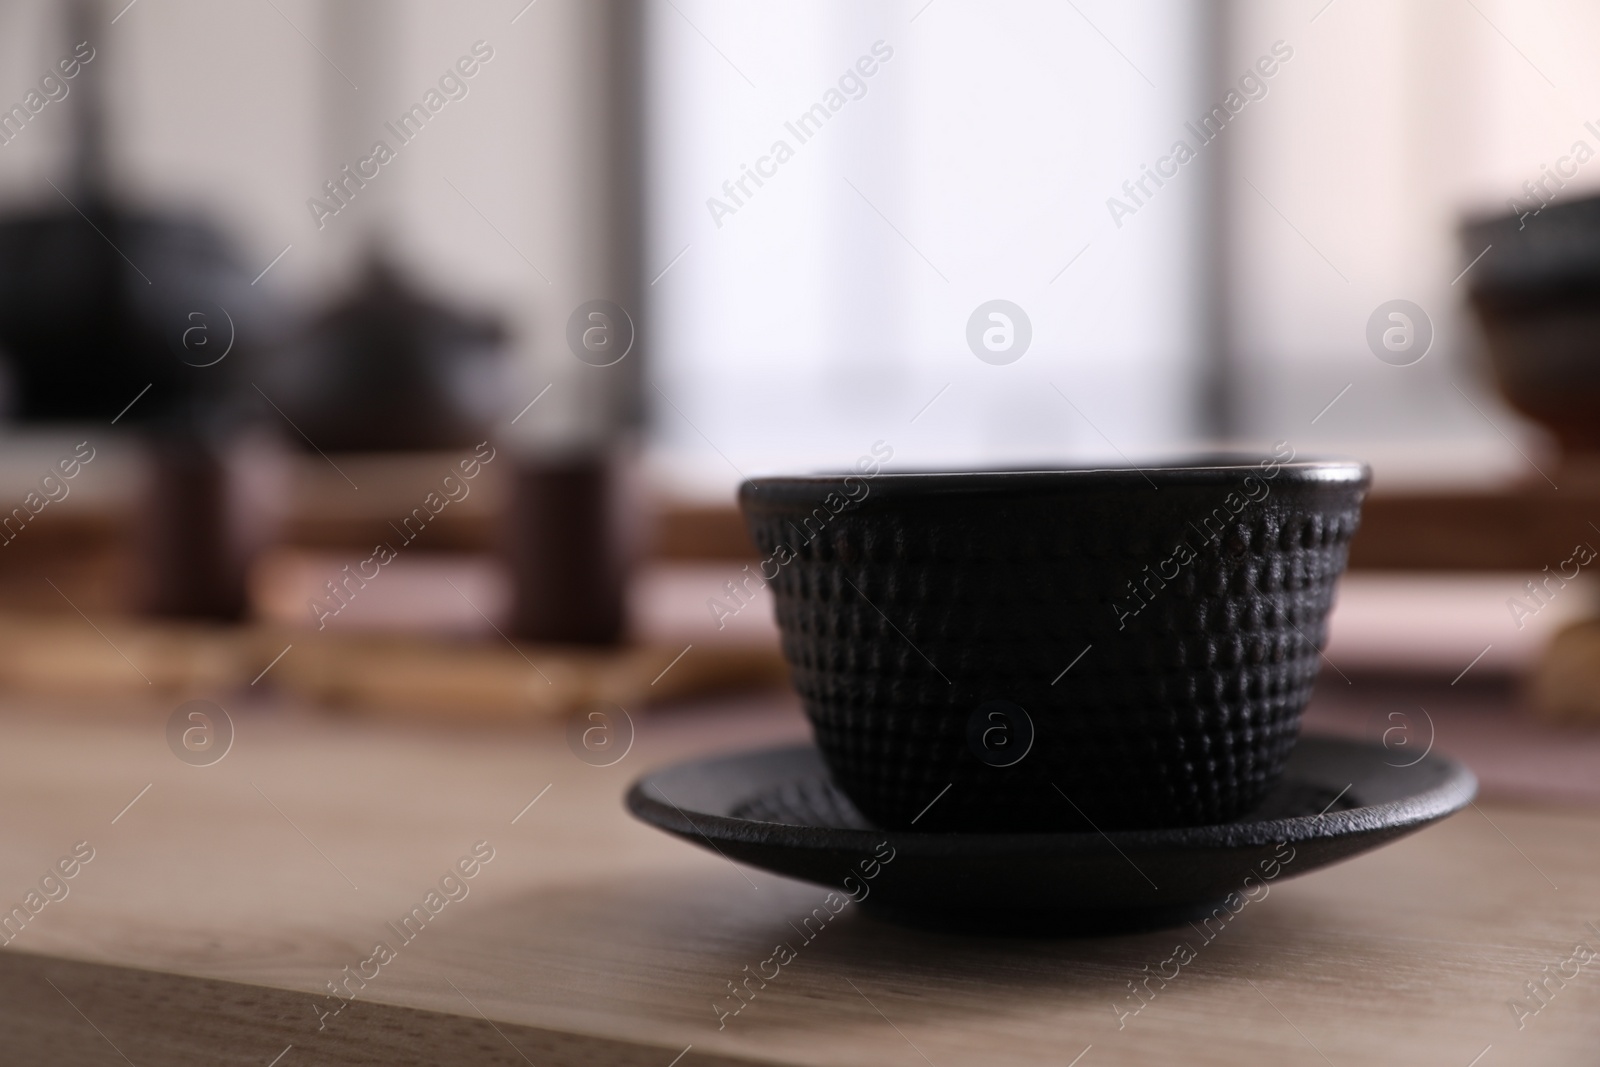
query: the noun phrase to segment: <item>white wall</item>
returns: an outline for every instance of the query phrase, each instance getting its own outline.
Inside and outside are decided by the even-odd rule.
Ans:
[[[1504,408],[1488,388],[1475,325],[1464,303],[1469,278],[1451,283],[1481,249],[1461,249],[1456,230],[1462,215],[1504,212],[1509,199],[1581,137],[1600,150],[1600,139],[1584,130],[1583,121],[1600,119],[1600,72],[1592,62],[1600,15],[1592,5],[1531,0],[1407,0],[1337,0],[1312,20],[1319,6],[1247,1],[1233,39],[1238,62],[1276,37],[1291,41],[1297,52],[1251,124],[1240,126],[1240,179],[1230,190],[1239,248],[1235,313],[1256,432],[1380,457],[1379,476],[1477,479],[1493,474],[1539,478],[1500,431],[1543,462],[1539,433]],[[1412,367],[1390,367],[1375,359],[1363,340],[1367,318],[1380,303],[1398,297],[1424,307],[1437,330],[1432,352]],[[1600,161],[1589,163],[1564,192],[1569,195],[1600,187]],[[1310,421],[1347,384],[1351,390],[1313,426]]]
[[[1185,173],[1135,218],[1115,227],[1104,200],[1168,145],[1196,100],[1195,23],[1188,5],[1087,3],[1022,2],[788,3],[752,5],[678,0],[652,5],[652,36],[660,64],[653,73],[652,263],[663,267],[687,245],[690,250],[651,290],[660,343],[655,383],[681,410],[658,406],[659,436],[714,481],[759,467],[803,468],[849,464],[878,437],[891,442],[903,467],[1102,457],[1169,446],[1193,432],[1191,393],[1199,341],[1194,239],[1199,175]],[[966,346],[966,319],[980,303],[995,297],[1019,303],[1033,321],[1032,348],[1005,367],[980,362]],[[800,145],[784,128],[880,39],[894,55],[812,140]],[[705,203],[779,137],[792,142],[796,156],[719,227]]]

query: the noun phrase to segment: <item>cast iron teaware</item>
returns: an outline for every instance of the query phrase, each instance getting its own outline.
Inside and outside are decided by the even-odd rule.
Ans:
[[[1210,939],[1244,909],[1268,896],[1277,883],[1371,849],[1422,828],[1466,806],[1477,790],[1472,773],[1437,753],[1416,759],[1374,742],[1307,737],[1293,750],[1284,773],[1252,813],[1232,822],[1206,826],[1112,832],[956,834],[888,831],[874,828],[836,788],[815,746],[806,745],[698,759],[646,775],[628,793],[628,808],[643,820],[738,862],[826,886],[890,920],[929,928],[1020,934],[1095,934],[1195,923],[1197,935]]]
[[[1495,383],[1512,406],[1551,429],[1567,454],[1600,453],[1600,427],[1593,415],[1600,392],[1600,196],[1587,196],[1517,213],[1470,220],[1461,227],[1463,260],[1479,258],[1467,279],[1470,301],[1483,327]]]
[[[1295,460],[1287,447],[1266,458],[1221,458],[1141,468],[757,477],[741,485],[740,502],[773,594],[786,657],[832,778],[866,818],[882,828],[977,831],[1111,830],[1227,823],[1255,807],[1285,766],[1318,670],[1329,610],[1370,475],[1358,462]]]

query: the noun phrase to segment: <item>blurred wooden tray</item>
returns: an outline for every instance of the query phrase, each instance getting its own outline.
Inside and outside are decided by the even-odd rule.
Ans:
[[[1365,504],[1360,529],[1351,545],[1351,568],[1399,570],[1507,570],[1556,568],[1571,555],[1576,544],[1586,541],[1600,547],[1600,486],[1561,477],[1559,490],[1542,481],[1492,490],[1372,493]]]
[[[343,633],[254,626],[226,627],[116,619],[89,620],[74,614],[40,615],[0,614],[0,689],[57,695],[114,697],[145,693],[216,696],[248,689],[277,690],[311,706],[363,710],[401,716],[511,722],[564,716],[600,701],[630,710],[719,691],[784,684],[786,669],[776,648],[709,644],[674,647],[646,646],[605,650],[394,634]]]

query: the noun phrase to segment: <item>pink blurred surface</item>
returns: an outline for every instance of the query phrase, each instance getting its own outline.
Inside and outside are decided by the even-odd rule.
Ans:
[[[1483,794],[1500,799],[1600,805],[1600,729],[1548,724],[1529,714],[1515,678],[1494,674],[1452,686],[1443,678],[1353,675],[1348,685],[1331,671],[1325,671],[1304,719],[1305,731],[1358,738],[1385,745],[1394,764],[1404,765],[1430,749],[1464,762],[1478,777]]]

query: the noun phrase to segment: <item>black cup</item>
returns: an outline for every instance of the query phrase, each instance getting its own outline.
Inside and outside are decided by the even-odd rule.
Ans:
[[[1343,569],[1371,472],[1353,461],[1295,461],[1291,458],[1230,458],[1146,468],[760,477],[743,483],[739,499],[773,593],[785,651],[819,746],[838,785],[867,817],[885,828],[986,832],[1149,828],[1226,822],[1250,811],[1282,771],[1318,671],[1335,584]]]

